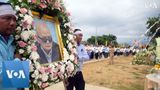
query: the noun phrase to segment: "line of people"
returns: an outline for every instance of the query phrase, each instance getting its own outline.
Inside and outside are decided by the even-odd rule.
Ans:
[[[95,59],[108,58],[110,55],[111,46],[97,45],[93,46],[95,45],[87,45],[86,43],[85,48],[87,50],[88,54],[90,57],[90,59]],[[118,47],[113,47],[114,49],[113,54],[114,52],[114,56],[119,56],[124,55],[125,56],[134,55],[140,51],[140,49],[139,48],[127,47],[122,47],[124,48]]]

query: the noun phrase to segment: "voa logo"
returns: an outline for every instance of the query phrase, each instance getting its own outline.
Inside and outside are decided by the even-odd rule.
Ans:
[[[17,71],[13,70],[6,70],[6,75],[7,73],[8,78],[13,79],[11,78],[16,78],[23,79],[21,78],[25,79],[26,78],[25,75],[24,71],[22,70]]]

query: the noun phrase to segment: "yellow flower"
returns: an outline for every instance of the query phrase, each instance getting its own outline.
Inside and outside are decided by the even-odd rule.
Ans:
[[[154,67],[155,70],[160,70],[160,64],[156,64]]]

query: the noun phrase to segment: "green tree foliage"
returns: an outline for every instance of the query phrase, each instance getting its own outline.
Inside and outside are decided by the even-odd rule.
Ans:
[[[160,26],[160,16],[156,17],[149,17],[146,23],[147,27],[147,29],[150,29],[149,32],[147,32],[146,36],[150,37],[153,36],[153,35]],[[158,31],[153,38],[155,38],[159,36],[160,36],[160,30],[158,30]]]
[[[117,37],[115,35],[109,34],[109,35],[95,36],[90,36],[92,37],[88,38],[87,42],[90,44],[92,44],[105,45],[112,44],[116,46],[118,45],[117,41]]]

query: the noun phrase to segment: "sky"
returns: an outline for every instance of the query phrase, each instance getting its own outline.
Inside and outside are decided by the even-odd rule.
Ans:
[[[160,0],[63,0],[65,5],[67,9],[71,14],[70,19],[71,17],[71,23],[73,24],[73,28],[79,28],[83,31],[84,35],[84,38],[82,39],[86,40],[92,36],[104,35],[112,34],[116,36],[117,36],[117,40],[119,43],[123,43],[125,42],[130,43],[134,40],[140,40],[144,41],[148,40],[144,37],[141,36],[145,33],[146,29],[147,30],[146,26],[146,22],[149,16],[150,17],[156,16],[160,15]],[[1,1],[9,1],[7,0],[0,0]]]
[[[97,35],[97,36],[100,35],[107,34],[105,35],[112,34],[117,36],[117,40],[119,43],[123,43],[125,42],[129,43],[136,39],[142,39],[142,41],[145,41],[144,37],[142,37],[142,36],[147,29],[146,28],[146,22],[148,18],[149,17],[158,16],[160,13],[160,0],[64,0],[65,5],[67,9],[71,14],[70,19],[71,17],[71,23],[73,24],[73,28],[81,28],[84,34],[84,40],[87,40],[89,37]]]

